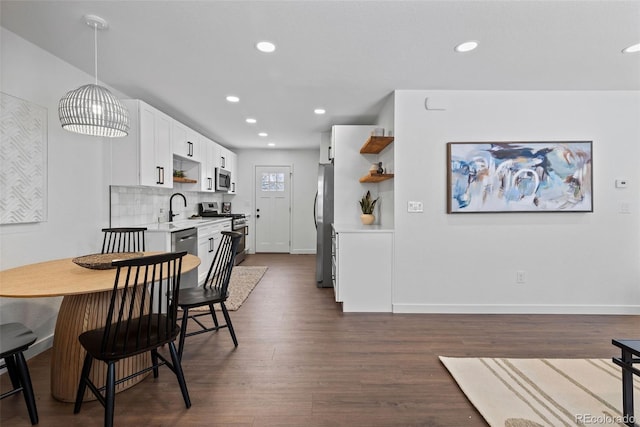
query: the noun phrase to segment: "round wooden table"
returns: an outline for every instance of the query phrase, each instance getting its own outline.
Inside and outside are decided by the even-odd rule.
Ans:
[[[63,296],[56,323],[51,362],[51,391],[54,398],[64,402],[74,402],[84,359],[85,352],[78,340],[78,336],[85,331],[98,328],[104,325],[115,278],[116,269],[98,270],[86,268],[75,264],[71,258],[43,262],[0,271],[0,297],[31,298]],[[117,378],[125,377],[151,365],[149,354],[147,353],[120,361],[116,364]],[[106,371],[106,364],[94,362],[91,374],[92,381],[99,387],[105,385]],[[200,259],[194,255],[187,254],[183,259],[182,274],[195,269],[200,265]],[[140,375],[117,386],[116,392],[126,389],[141,381],[146,375]],[[87,390],[84,400],[94,400],[95,396]],[[147,252],[143,255],[150,255],[159,252]]]

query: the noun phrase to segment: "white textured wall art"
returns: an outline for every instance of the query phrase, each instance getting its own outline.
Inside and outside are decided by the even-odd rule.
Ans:
[[[41,222],[46,220],[47,168],[47,109],[27,101],[0,92],[0,224]]]

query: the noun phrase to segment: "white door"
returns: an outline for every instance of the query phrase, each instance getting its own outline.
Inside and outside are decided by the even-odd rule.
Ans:
[[[291,215],[290,200],[290,166],[256,166],[255,171],[256,192],[255,197],[255,226],[256,252],[275,252],[290,253],[290,219]]]

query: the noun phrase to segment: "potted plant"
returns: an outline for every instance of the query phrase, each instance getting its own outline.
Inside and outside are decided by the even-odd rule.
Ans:
[[[370,191],[367,191],[360,201],[361,210],[362,212],[361,216],[361,220],[364,225],[368,225],[372,224],[375,220],[375,216],[373,214],[374,209],[377,202],[378,198],[372,200],[371,196]]]

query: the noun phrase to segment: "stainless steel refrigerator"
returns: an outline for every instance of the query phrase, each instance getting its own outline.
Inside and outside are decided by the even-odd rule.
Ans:
[[[332,287],[332,231],[331,229],[334,217],[334,195],[333,191],[334,183],[334,168],[333,164],[320,164],[318,174],[318,189],[314,204],[314,218],[317,234],[316,271],[317,287]]]

